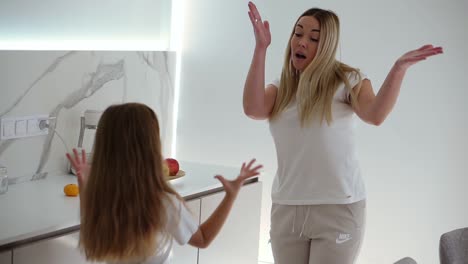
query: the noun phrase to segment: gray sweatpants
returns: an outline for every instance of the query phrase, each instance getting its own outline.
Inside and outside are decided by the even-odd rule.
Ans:
[[[364,233],[366,200],[363,200],[358,202],[350,204],[299,205],[285,205],[273,204],[271,212],[271,228],[270,232],[271,242],[275,264],[353,264],[359,253]]]

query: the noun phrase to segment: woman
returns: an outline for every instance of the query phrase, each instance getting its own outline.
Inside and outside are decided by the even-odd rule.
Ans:
[[[268,119],[272,136],[276,146],[278,167],[272,190],[271,228],[270,233],[275,264],[292,263],[353,263],[357,257],[362,240],[364,229],[366,193],[357,160],[354,136],[354,114],[369,124],[380,125],[391,111],[396,102],[404,75],[410,66],[431,56],[442,53],[442,48],[426,45],[403,55],[395,63],[378,93],[374,94],[370,80],[357,69],[336,60],[336,53],[339,41],[339,19],[332,11],[315,8],[305,11],[296,21],[287,46],[281,77],[265,87],[265,57],[271,38],[268,21],[263,21],[254,3],[249,3],[249,16],[255,32],[256,46],[244,89],[243,105],[245,114],[253,119],[261,120]]]

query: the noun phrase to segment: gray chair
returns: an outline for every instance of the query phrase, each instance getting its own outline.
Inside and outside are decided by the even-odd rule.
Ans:
[[[441,236],[439,246],[439,255],[441,264],[468,264],[468,228],[462,228],[445,233]]]
[[[417,264],[417,262],[413,259],[409,257],[406,257],[402,259],[397,261],[398,262],[393,263],[396,264]]]

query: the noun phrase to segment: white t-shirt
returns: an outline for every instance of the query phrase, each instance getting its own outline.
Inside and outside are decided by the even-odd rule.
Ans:
[[[186,245],[194,233],[198,230],[198,224],[191,212],[185,206],[176,196],[169,194],[170,201],[166,199],[167,217],[167,224],[166,229],[172,237],[173,239],[169,240],[169,243],[160,246],[158,250],[154,255],[147,259],[143,262],[139,262],[138,264],[160,264],[169,263],[170,259],[169,258],[172,248],[172,243],[174,239],[179,245]]]
[[[272,189],[272,203],[291,205],[338,204],[347,204],[359,201],[366,198],[365,188],[357,158],[354,135],[355,125],[354,111],[349,103],[349,94],[343,82],[337,90],[332,101],[332,116],[333,120],[329,126],[325,119],[321,124],[319,118],[315,118],[308,126],[301,127],[300,120],[296,103],[293,103],[279,115],[277,119],[270,122],[270,130],[276,146],[278,166]],[[354,74],[348,78],[353,88],[359,80]],[[279,82],[277,78],[272,84],[279,88]],[[368,79],[362,73],[362,79]]]

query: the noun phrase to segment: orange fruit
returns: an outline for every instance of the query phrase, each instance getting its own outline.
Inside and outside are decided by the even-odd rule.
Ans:
[[[77,196],[79,193],[79,189],[77,185],[75,184],[66,184],[64,188],[64,192],[66,196]]]

